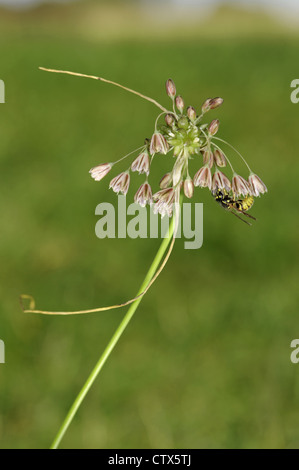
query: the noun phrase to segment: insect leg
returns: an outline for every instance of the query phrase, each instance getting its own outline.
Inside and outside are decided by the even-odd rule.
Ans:
[[[247,221],[243,219],[237,214],[233,211],[231,209],[230,212],[242,221],[248,225],[252,226],[250,225],[253,225]]]
[[[249,214],[244,211],[241,211],[243,215],[244,215],[251,218],[251,219],[256,220],[258,220],[256,218]]]

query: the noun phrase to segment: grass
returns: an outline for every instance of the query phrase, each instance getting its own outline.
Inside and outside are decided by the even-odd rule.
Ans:
[[[194,200],[204,202],[204,246],[196,252],[183,250],[183,242],[179,240],[165,272],[144,299],[135,317],[88,396],[62,443],[63,447],[147,448],[152,447],[298,448],[298,399],[299,387],[297,366],[290,362],[290,341],[298,336],[298,258],[297,189],[298,171],[296,120],[299,108],[290,101],[290,81],[296,77],[299,40],[294,36],[249,36],[196,37],[192,40],[173,39],[105,40],[82,36],[80,28],[72,31],[34,29],[28,18],[23,25],[0,32],[2,48],[1,77],[6,83],[6,105],[0,105],[1,152],[1,198],[0,290],[1,296],[0,337],[6,345],[6,364],[0,368],[0,448],[48,447],[69,407],[125,312],[120,311],[70,318],[49,318],[22,314],[18,302],[19,293],[34,293],[39,307],[54,309],[79,309],[114,303],[134,295],[159,246],[159,240],[98,240],[94,233],[96,204],[103,201],[116,202],[115,195],[107,190],[108,180],[95,184],[87,171],[97,163],[117,158],[139,145],[151,133],[156,110],[152,105],[107,85],[87,80],[46,74],[37,70],[39,65],[101,75],[136,89],[166,104],[164,81],[171,75],[187,103],[199,108],[206,97],[221,95],[225,100],[223,107],[212,115],[221,119],[220,136],[232,142],[244,155],[269,187],[269,194],[257,201],[252,212],[259,220],[251,229],[220,209],[205,191],[197,189]],[[168,166],[161,156],[161,167],[156,163],[152,181],[158,182]],[[141,178],[136,177],[128,196],[132,198]]]

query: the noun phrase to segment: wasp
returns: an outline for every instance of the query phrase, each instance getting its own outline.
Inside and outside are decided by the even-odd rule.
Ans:
[[[223,189],[222,190],[218,189],[214,195],[215,200],[225,209],[229,211],[234,215],[247,224],[252,225],[237,214],[240,213],[255,220],[257,219],[246,212],[252,207],[254,202],[254,198],[252,196],[248,196],[243,199],[235,199],[235,197],[231,197],[227,191]]]

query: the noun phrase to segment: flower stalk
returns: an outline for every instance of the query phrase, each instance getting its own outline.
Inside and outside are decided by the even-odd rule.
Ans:
[[[57,434],[51,446],[51,449],[57,449],[62,439],[74,418],[80,406],[103,367],[119,340],[131,320],[139,305],[142,299],[141,295],[150,285],[158,271],[157,270],[159,265],[165,254],[171,240],[175,240],[175,215],[171,221],[167,236],[163,240],[157,253],[151,265],[137,294],[136,299],[131,305],[117,328],[88,378],[76,398],[70,409]]]

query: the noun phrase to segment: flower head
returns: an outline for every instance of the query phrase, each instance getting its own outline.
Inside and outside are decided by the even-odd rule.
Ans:
[[[169,78],[166,82],[166,92],[171,101],[171,109],[165,108],[155,101],[138,93],[139,95],[157,105],[163,112],[159,114],[155,122],[154,131],[150,139],[146,138],[143,147],[136,149],[140,152],[131,162],[128,170],[115,177],[110,183],[110,187],[116,192],[127,194],[130,182],[130,171],[146,174],[146,181],[139,188],[134,197],[135,202],[143,206],[154,201],[154,211],[163,215],[171,215],[176,191],[178,195],[182,191],[187,198],[192,198],[194,191],[194,187],[208,188],[216,198],[218,191],[223,193],[227,200],[235,201],[235,197],[258,196],[266,192],[267,188],[260,178],[250,170],[250,175],[248,181],[240,175],[235,172],[230,159],[221,149],[222,143],[228,146],[239,155],[245,164],[249,168],[248,164],[239,152],[227,142],[216,136],[220,124],[218,119],[214,119],[209,123],[202,122],[206,113],[217,108],[222,105],[223,99],[219,97],[206,99],[202,106],[201,114],[197,115],[195,108],[191,106],[186,107],[182,96],[178,94],[173,80]],[[171,151],[175,159],[174,163],[169,162],[169,170],[159,182],[160,190],[153,195],[148,179],[150,171],[150,166],[154,163],[153,156],[158,153],[166,155]],[[106,163],[90,170],[91,176],[99,182],[111,169],[113,163]],[[201,168],[197,171],[192,181],[189,175],[189,162],[201,158],[203,162]],[[232,179],[224,173],[226,168],[233,173]],[[119,161],[130,156],[133,152],[122,157]]]

